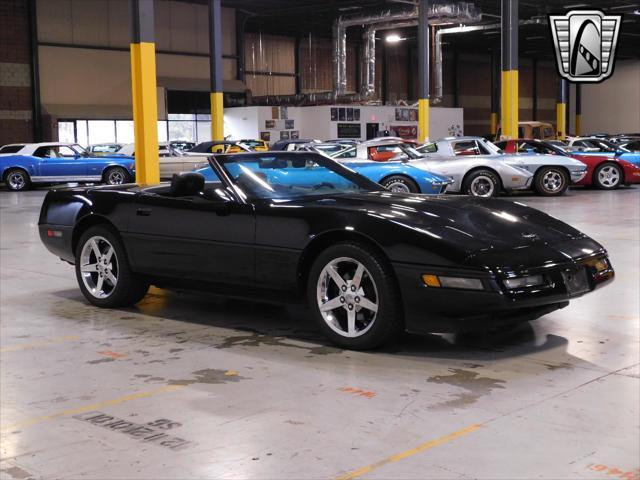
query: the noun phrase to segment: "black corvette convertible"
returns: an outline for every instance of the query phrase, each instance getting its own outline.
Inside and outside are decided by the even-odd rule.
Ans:
[[[172,183],[146,187],[135,185],[55,189],[46,194],[39,221],[40,237],[51,252],[74,265],[79,286],[87,300],[98,307],[131,306],[143,298],[150,284],[171,288],[195,288],[226,295],[266,296],[291,301],[307,299],[319,328],[334,342],[347,348],[368,349],[390,341],[399,331],[446,332],[494,328],[536,318],[568,305],[571,300],[613,280],[614,272],[603,247],[574,228],[539,211],[517,203],[461,196],[428,196],[393,193],[320,154],[309,152],[262,152],[211,157],[208,178],[195,172],[173,176]]]

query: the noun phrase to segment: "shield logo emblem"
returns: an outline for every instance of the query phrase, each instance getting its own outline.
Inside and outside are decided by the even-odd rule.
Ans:
[[[600,10],[573,10],[564,15],[549,15],[549,23],[554,43],[557,66],[560,76],[570,81],[578,83],[595,83],[603,81],[612,74],[615,61],[615,54],[622,15],[606,15]]]

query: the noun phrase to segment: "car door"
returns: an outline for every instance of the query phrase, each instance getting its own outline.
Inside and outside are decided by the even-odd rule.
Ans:
[[[135,270],[146,274],[190,280],[243,285],[249,285],[254,283],[255,239],[255,218],[253,205],[236,201],[230,195],[219,188],[210,187],[211,191],[218,191],[218,195],[183,197],[173,197],[168,194],[168,187],[145,189],[137,196],[126,236],[131,260]]]
[[[87,177],[87,166],[84,157],[79,156],[77,152],[68,146],[51,145],[39,147],[34,153],[34,156],[41,158],[40,172],[40,176],[45,177],[59,177],[60,180],[82,178]]]

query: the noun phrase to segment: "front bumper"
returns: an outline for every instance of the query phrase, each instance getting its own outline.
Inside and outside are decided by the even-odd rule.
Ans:
[[[573,184],[578,183],[582,180],[584,179],[587,174],[588,169],[586,167],[583,169],[578,169],[572,170],[570,171],[571,181]]]
[[[613,280],[614,272],[605,253],[597,254],[551,267],[531,268],[521,272],[487,271],[401,264],[395,264],[402,295],[406,330],[418,333],[447,333],[489,329],[496,326],[529,321],[568,305],[569,301],[597,289]],[[480,279],[485,287],[482,291],[426,287],[420,278],[425,271],[436,275],[461,276]],[[546,285],[510,290],[504,286],[503,280],[514,275],[544,275]],[[577,288],[568,284],[572,274],[586,276],[586,283]],[[598,261],[605,261],[608,268],[596,267]]]

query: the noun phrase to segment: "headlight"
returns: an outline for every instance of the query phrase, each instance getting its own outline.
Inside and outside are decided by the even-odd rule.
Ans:
[[[537,286],[545,284],[543,275],[533,275],[531,276],[527,276],[515,278],[507,279],[503,281],[503,282],[507,288],[512,289],[527,287]]]
[[[441,276],[430,274],[424,274],[422,277],[423,282],[426,286],[436,288],[452,288],[457,289],[480,290],[484,290],[483,282],[479,279],[459,277]]]

